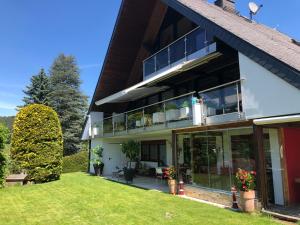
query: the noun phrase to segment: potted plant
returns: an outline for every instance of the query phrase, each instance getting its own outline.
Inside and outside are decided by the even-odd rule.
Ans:
[[[253,212],[255,209],[255,182],[256,172],[254,171],[250,171],[244,170],[239,168],[237,172],[235,177],[236,179],[236,184],[240,194],[240,205],[243,211],[248,212]]]
[[[124,170],[124,176],[127,183],[133,181],[133,178],[135,174],[135,168],[132,168],[131,163],[136,161],[139,154],[140,147],[140,143],[136,141],[132,140],[130,140],[122,144],[122,149],[121,149],[123,153],[130,161],[129,162],[129,168],[125,167]]]
[[[102,146],[98,145],[92,149],[93,156],[93,160],[92,161],[95,173],[95,175],[99,176],[103,174],[104,164],[102,160],[103,148]]]
[[[179,112],[180,113],[178,109],[176,104],[174,103],[168,103],[166,106],[166,120],[169,121],[178,120],[179,116]]]
[[[188,101],[186,100],[181,104],[180,113],[180,118],[183,119],[188,117],[190,113],[190,106]]]
[[[176,171],[174,166],[169,167],[166,171],[165,170],[166,176],[168,179],[169,193],[175,195],[176,193],[177,184],[176,183]]]

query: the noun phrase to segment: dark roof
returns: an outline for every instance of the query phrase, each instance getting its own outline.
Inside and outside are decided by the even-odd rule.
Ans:
[[[276,30],[270,28],[264,25],[249,21],[247,18],[228,12],[217,6],[209,3],[204,0],[161,0],[166,4],[178,11],[198,25],[203,27],[230,46],[244,54],[294,86],[300,89],[300,46],[296,44],[290,37]]]
[[[138,52],[141,47],[141,44],[143,40],[145,31],[149,22],[153,9],[158,1],[156,0],[143,1],[139,0],[123,0],[119,12],[110,42],[96,87],[89,110],[90,111],[94,110],[95,105],[95,101],[99,100],[125,88],[127,83],[129,74],[135,61]],[[158,2],[162,5],[164,4]]]
[[[252,22],[241,16],[226,11],[219,7],[202,0],[149,0],[145,1],[137,0],[123,0],[103,65],[102,69],[91,103],[89,111],[94,110],[96,101],[110,95],[127,87],[128,78],[144,39],[144,35],[154,8],[160,1],[171,7],[200,26],[206,29],[219,39],[238,51],[242,53],[294,86],[300,89],[300,47],[288,36],[275,30],[258,23]]]

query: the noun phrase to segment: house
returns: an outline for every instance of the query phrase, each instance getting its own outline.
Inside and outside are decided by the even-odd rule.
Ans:
[[[123,0],[103,66],[91,103],[83,132],[82,138],[90,141],[91,148],[100,143],[104,148],[104,175],[110,176],[118,167],[123,168],[127,160],[121,151],[121,145],[124,141],[132,139],[140,141],[141,147],[139,166],[151,174],[151,169],[168,165],[175,165],[180,177],[184,180],[187,194],[199,198],[204,190],[206,195],[227,196],[223,199],[230,201],[230,189],[234,183],[235,172],[239,168],[257,171],[257,199],[264,208],[275,205],[284,206],[300,204],[300,143],[300,49],[299,42],[279,32],[240,15],[236,12],[234,0],[217,0],[214,5],[204,0]],[[92,165],[89,170],[93,172]]]

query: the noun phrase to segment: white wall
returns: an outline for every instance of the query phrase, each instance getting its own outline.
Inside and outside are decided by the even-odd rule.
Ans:
[[[273,116],[291,114],[300,113],[300,90],[291,85],[266,69],[253,61],[244,55],[239,52],[239,62],[241,78],[245,78],[241,86],[243,105],[244,112],[247,119]]]
[[[116,171],[116,167],[123,168],[126,164],[127,161],[125,156],[121,151],[121,147],[120,143],[122,142],[116,140],[112,141],[105,140],[103,139],[97,138],[92,140],[91,146],[92,148],[100,144],[103,148],[103,155],[104,169],[103,173],[106,177],[107,176],[111,175],[113,171]],[[90,172],[93,173],[94,171],[92,163],[90,165]],[[90,157],[93,158],[93,156]]]

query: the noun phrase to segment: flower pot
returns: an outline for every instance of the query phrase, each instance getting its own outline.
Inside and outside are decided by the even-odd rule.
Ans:
[[[179,116],[180,113],[178,109],[169,109],[171,110],[167,110],[166,113],[166,119],[167,121],[171,121],[178,120]]]
[[[104,164],[103,162],[102,164],[100,164],[99,168],[100,166],[100,176],[104,175],[103,174]]]
[[[165,113],[163,112],[155,112],[157,113],[153,113],[153,121],[154,125],[156,123],[161,123],[165,122]]]
[[[180,119],[184,119],[189,117],[190,112],[190,108],[188,107],[182,107],[184,108],[180,108]]]
[[[174,179],[169,179],[168,182],[169,189],[169,193],[175,195],[177,191],[176,192],[176,188],[177,184],[176,186],[176,180]]]
[[[96,176],[100,176],[101,172],[100,174],[100,165],[97,164],[93,164],[94,170],[94,172]]]
[[[245,192],[244,191],[240,191],[240,206],[244,212],[246,212],[250,213],[255,211],[255,192],[254,190],[250,190]]]

